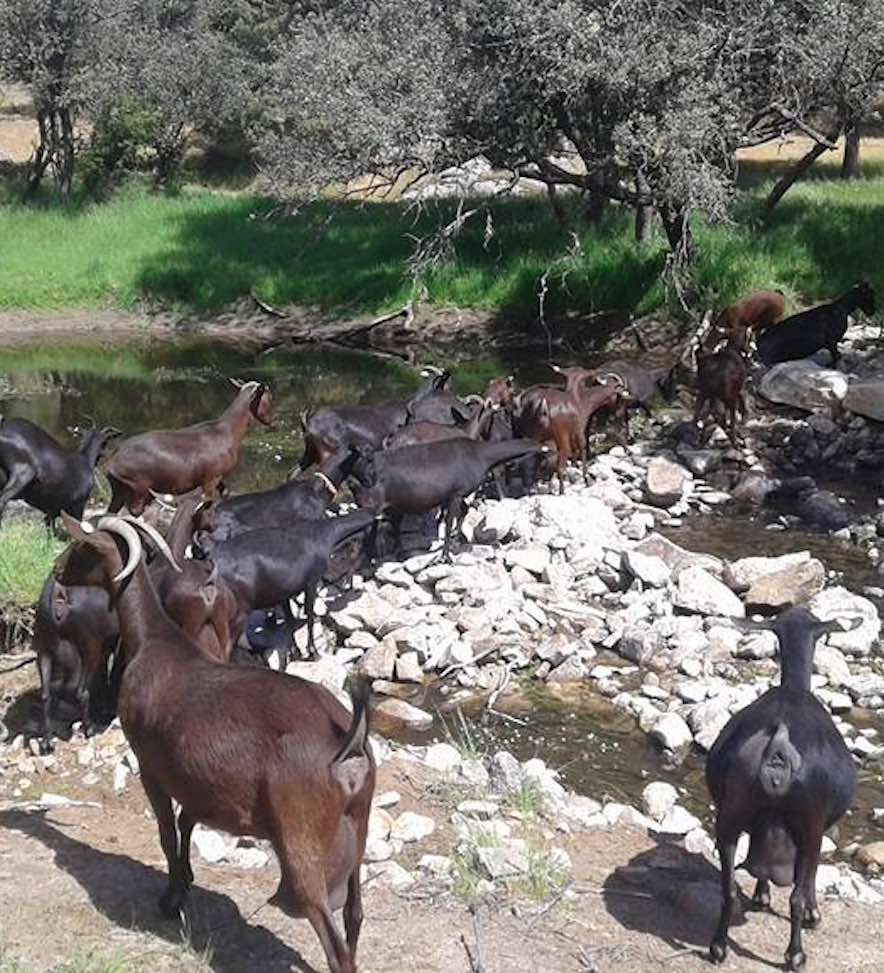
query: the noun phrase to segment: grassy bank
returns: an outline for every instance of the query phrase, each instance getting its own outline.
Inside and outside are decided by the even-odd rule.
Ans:
[[[401,305],[412,293],[406,265],[413,246],[408,234],[421,235],[451,216],[449,204],[429,207],[417,222],[398,205],[339,206],[333,219],[327,205],[315,206],[292,218],[262,219],[272,202],[256,196],[191,190],[175,195],[157,195],[133,187],[104,202],[77,201],[67,206],[9,200],[0,207],[0,238],[11,242],[0,265],[0,309],[115,306],[129,308],[144,300],[191,311],[213,312],[253,292],[271,303],[315,306],[345,314],[367,313]],[[568,231],[553,219],[544,200],[525,198],[493,204],[494,237],[485,243],[485,216],[478,215],[457,242],[457,254],[429,275],[426,282],[430,303],[526,317],[536,314],[538,282],[550,265],[548,311],[626,309],[643,314],[661,307],[667,296],[659,278],[666,252],[660,238],[640,247],[632,241],[629,214],[613,211],[602,227],[580,231],[581,256],[561,259],[570,242]],[[722,303],[758,286],[780,286],[796,301],[818,300],[835,294],[863,275],[880,287],[884,282],[884,241],[878,229],[884,214],[884,176],[876,175],[855,183],[816,179],[792,189],[768,225],[761,222],[759,204],[765,185],[743,190],[732,225],[708,226],[699,218],[694,226],[699,252],[694,274],[704,300]]]
[[[30,520],[10,520],[0,528],[0,611],[5,607],[28,606],[35,602],[56,557],[64,547],[64,543],[51,536],[42,523]]]

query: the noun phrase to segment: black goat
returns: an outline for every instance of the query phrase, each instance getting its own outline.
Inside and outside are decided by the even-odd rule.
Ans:
[[[65,448],[43,429],[25,419],[6,419],[0,418],[0,521],[10,499],[21,499],[45,514],[47,523],[51,528],[62,510],[81,520],[93,486],[95,467],[107,445],[120,432],[110,428],[88,430],[83,436],[79,448],[75,450]]]
[[[453,424],[424,420],[414,420],[385,438],[383,445],[385,450],[394,450],[405,446],[460,438],[479,439],[487,439],[494,416],[500,408],[487,401],[480,401],[474,413],[465,422],[462,418],[461,413],[452,408],[449,418],[454,420]]]
[[[297,594],[304,593],[304,607],[308,630],[308,651],[315,657],[314,626],[314,605],[318,584],[328,568],[330,558],[335,549],[351,537],[369,528],[376,519],[372,511],[356,510],[346,515],[318,520],[302,520],[283,528],[263,528],[246,532],[217,544],[201,537],[194,552],[197,557],[210,556],[236,600],[237,610],[231,629],[233,644],[239,640],[251,610],[281,606],[287,622],[294,624],[289,600]]]
[[[760,358],[767,365],[809,357],[825,347],[830,353],[833,365],[837,364],[839,356],[838,344],[845,334],[848,326],[848,315],[860,308],[867,314],[873,314],[876,307],[874,289],[865,281],[859,281],[835,301],[814,307],[787,318],[775,327],[763,331],[757,338],[757,347]]]
[[[421,373],[426,379],[424,384],[410,399],[391,401],[374,405],[342,406],[322,409],[310,416],[302,412],[300,419],[303,431],[305,446],[300,465],[302,470],[321,463],[335,453],[351,446],[370,446],[375,449],[381,449],[384,438],[405,424],[424,399],[444,389],[450,375],[432,366],[426,366]],[[446,421],[450,421],[450,412],[446,411]]]
[[[616,360],[603,363],[597,375],[612,373],[620,378],[628,394],[621,402],[617,412],[622,416],[624,441],[630,441],[629,418],[630,412],[641,411],[649,418],[653,415],[648,404],[659,392],[667,400],[671,399],[675,390],[675,376],[678,366],[651,368],[624,360]]]
[[[445,507],[445,535],[442,558],[449,559],[451,539],[455,517],[459,513],[464,498],[479,488],[491,470],[500,464],[546,450],[534,440],[516,439],[507,442],[489,443],[467,439],[454,439],[434,443],[414,445],[375,455],[358,463],[356,470],[363,464],[369,467],[360,471],[359,480],[373,482],[368,488],[354,487],[354,494],[359,505],[379,512],[388,512],[394,528],[397,550],[401,549],[401,519],[406,514],[423,514],[440,507]],[[370,540],[372,555],[376,553],[376,525]]]
[[[853,760],[828,712],[810,691],[815,641],[825,633],[842,629],[838,622],[822,622],[800,605],[782,612],[771,626],[779,638],[782,674],[780,683],[731,718],[711,749],[706,768],[706,781],[716,808],[716,840],[721,862],[722,916],[710,947],[711,960],[722,963],[727,953],[727,939],[735,895],[734,858],[737,841],[742,831],[751,834],[750,852],[744,865],[757,880],[753,903],[762,908],[769,904],[769,883],[794,886],[790,900],[791,936],[786,955],[786,967],[797,970],[805,961],[801,938],[802,922],[812,927],[821,921],[816,899],[815,879],[823,832],[841,818],[851,803],[857,782]]]
[[[211,501],[204,502],[196,513],[194,531],[207,531],[215,542],[223,541],[247,531],[265,527],[284,526],[303,519],[318,519],[324,517],[344,480],[349,476],[359,455],[359,448],[351,447],[332,454],[314,470],[304,473],[271,490],[244,494],[227,498],[216,504]]]
[[[435,387],[428,393],[412,400],[408,406],[408,423],[429,422],[445,425],[452,425],[458,422],[467,422],[471,417],[472,413],[469,405],[446,389],[451,377],[449,371],[442,371],[437,377]]]

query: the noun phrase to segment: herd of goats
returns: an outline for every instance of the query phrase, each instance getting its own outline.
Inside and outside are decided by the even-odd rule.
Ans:
[[[588,428],[603,417],[620,417],[627,437],[629,410],[645,409],[658,390],[669,395],[680,373],[617,360],[597,369],[552,367],[565,379],[564,387],[534,386],[517,393],[511,377],[492,380],[475,406],[446,389],[447,374],[430,368],[424,386],[407,401],[325,408],[302,420],[306,448],[299,473],[268,491],[225,497],[224,478],[236,467],[243,439],[252,422],[271,422],[272,392],[260,382],[241,383],[232,403],[218,419],[176,430],[145,433],[120,441],[116,429],[91,429],[74,452],[28,421],[0,418],[0,519],[9,500],[20,499],[43,512],[51,530],[59,516],[72,543],[59,557],[40,594],[34,636],[43,706],[42,752],[50,751],[52,698],[60,695],[79,703],[85,734],[91,732],[98,686],[118,713],[156,819],[170,877],[159,906],[170,918],[179,915],[193,881],[189,841],[195,823],[272,841],[282,870],[274,904],[310,921],[323,946],[331,973],[353,973],[362,917],[360,873],[375,782],[375,766],[368,741],[368,682],[359,680],[352,692],[352,714],[324,687],[259,665],[229,664],[252,611],[280,609],[293,630],[291,598],[303,594],[310,655],[314,655],[314,598],[335,550],[356,537],[369,558],[376,558],[379,522],[391,523],[398,551],[402,517],[444,510],[446,559],[465,499],[487,483],[503,495],[514,463],[528,491],[539,473],[557,474],[561,492],[568,461],[581,460],[586,474]],[[809,691],[816,638],[835,627],[798,606],[771,623],[781,645],[782,682],[731,719],[709,755],[706,778],[717,809],[716,836],[721,859],[723,908],[709,955],[723,961],[735,894],[734,851],[741,832],[752,835],[747,867],[758,880],[754,903],[769,905],[769,883],[793,885],[787,967],[803,965],[802,926],[819,922],[814,880],[823,832],[845,813],[855,789],[854,763],[828,713]],[[728,435],[736,441],[752,344],[765,364],[808,356],[825,347],[836,358],[852,310],[874,311],[874,293],[861,282],[837,300],[783,320],[785,298],[777,291],[757,292],[720,313],[696,358],[696,421],[718,408]],[[83,520],[97,464],[113,439],[118,442],[103,466],[113,492],[108,511],[94,526]],[[165,535],[158,530],[155,499],[170,495],[180,500]],[[348,483],[357,509],[331,517],[331,504]],[[342,938],[332,913],[342,907],[345,933]]]

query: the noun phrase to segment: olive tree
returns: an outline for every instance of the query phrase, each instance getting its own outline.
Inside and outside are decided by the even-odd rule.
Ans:
[[[40,137],[29,171],[29,187],[32,192],[39,186],[47,170],[51,170],[57,188],[63,194],[70,193],[77,145],[76,127],[81,105],[81,73],[93,58],[96,34],[116,12],[117,4],[108,0],[0,0],[0,78],[23,85],[27,88],[32,99]]]

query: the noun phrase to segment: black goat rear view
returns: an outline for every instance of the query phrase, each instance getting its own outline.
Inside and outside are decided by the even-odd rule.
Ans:
[[[828,712],[810,691],[813,656],[819,636],[842,628],[837,622],[822,622],[803,607],[794,607],[780,614],[772,625],[780,643],[782,683],[730,718],[710,751],[706,769],[707,786],[716,806],[716,841],[721,861],[722,909],[720,922],[709,949],[712,960],[721,963],[727,956],[727,940],[736,891],[734,858],[737,841],[743,831],[750,835],[750,852],[744,865],[757,880],[753,901],[758,908],[770,905],[769,883],[793,887],[790,899],[791,936],[786,953],[787,969],[799,969],[806,959],[802,944],[802,924],[814,927],[820,922],[815,881],[823,834],[848,810],[857,785],[853,759]]]

